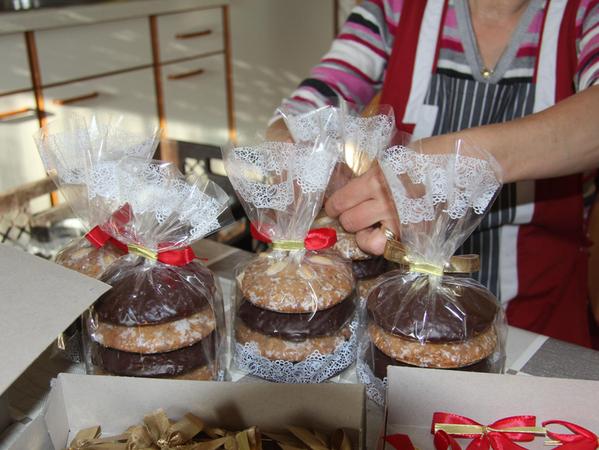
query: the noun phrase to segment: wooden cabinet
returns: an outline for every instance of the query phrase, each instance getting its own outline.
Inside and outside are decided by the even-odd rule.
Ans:
[[[32,93],[23,93],[0,97],[0,188],[0,192],[6,191],[28,182],[43,178],[45,174],[33,137],[34,133],[39,129],[35,99]],[[48,206],[49,202],[42,199],[42,203],[38,202],[34,206],[39,210]],[[21,111],[19,114],[9,114],[7,113]]]
[[[0,89],[0,94],[26,89],[31,89],[32,83],[27,53],[25,38],[23,34],[10,35],[0,36],[0,58],[1,64]]]
[[[223,144],[228,140],[227,112],[225,80],[225,68],[224,55],[220,54],[196,59],[186,62],[162,66],[162,73],[165,113],[168,137],[179,140],[202,143]]]
[[[41,31],[35,33],[42,83],[44,85],[117,71],[152,64],[152,55],[150,29],[147,17],[138,19],[119,21]]]
[[[134,132],[140,132],[158,126],[158,115],[156,109],[155,91],[153,73],[152,68],[147,68],[110,76],[100,77],[85,81],[66,84],[58,87],[48,88],[43,90],[46,111],[49,119],[60,117],[71,112],[86,114],[94,113],[101,114],[121,114],[125,116],[127,128]]]
[[[207,53],[224,51],[223,18],[221,8],[210,9],[174,14],[169,14],[158,17],[158,32],[160,55],[160,62],[166,62],[182,58],[201,55]]]
[[[211,6],[173,14],[165,10],[154,16],[148,13],[125,19],[29,31],[25,33],[0,35],[0,141],[4,145],[0,152],[0,192],[45,176],[32,136],[42,122],[55,120],[70,113],[124,115],[126,127],[133,132],[147,132],[161,124],[165,125],[166,137],[193,142],[220,145],[228,140],[233,121],[227,95],[232,89],[228,84],[227,70],[228,52],[224,21],[228,6]],[[3,118],[2,112],[11,112],[9,116]]]

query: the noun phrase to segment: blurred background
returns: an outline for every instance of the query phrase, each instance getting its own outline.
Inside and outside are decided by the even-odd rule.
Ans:
[[[45,176],[32,136],[41,126],[69,112],[125,114],[127,126],[133,131],[143,131],[155,126],[162,127],[164,139],[157,156],[177,163],[184,172],[204,172],[232,195],[231,205],[239,220],[243,214],[219,163],[221,145],[230,140],[240,143],[251,142],[265,127],[282,98],[290,94],[329,47],[332,39],[356,0],[1,0],[0,5],[0,197],[0,242],[15,243],[37,253],[51,256],[54,238],[67,239],[80,232],[75,221],[69,221],[69,213]],[[245,225],[242,221],[224,230],[216,238],[224,242],[243,245]]]

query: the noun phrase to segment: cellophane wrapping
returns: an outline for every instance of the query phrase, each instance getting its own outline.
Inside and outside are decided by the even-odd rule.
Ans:
[[[237,288],[236,307],[234,312],[233,365],[236,370],[272,381],[295,383],[320,383],[345,369],[355,360],[357,319],[351,265],[333,249],[307,250],[302,247],[315,217],[321,207],[325,190],[339,155],[337,147],[323,132],[311,143],[263,142],[253,146],[223,148],[223,157],[228,176],[250,220],[264,239],[273,242],[273,249],[260,255],[236,269]],[[277,245],[291,242],[300,247],[288,250]]]
[[[325,196],[328,197],[346,185],[351,179],[362,175],[370,168],[378,153],[390,144],[395,134],[395,120],[393,108],[387,105],[370,106],[362,110],[348,102],[340,101],[336,107],[323,107],[299,114],[289,108],[283,107],[279,110],[295,142],[313,142],[317,137],[317,133],[323,122],[327,125],[324,129],[328,136],[338,144],[342,155],[336,165],[328,185]],[[356,241],[355,234],[347,232],[338,220],[328,217],[323,209],[317,216],[312,226],[312,228],[331,227],[337,231],[338,240],[334,248],[345,257],[353,261],[352,265],[360,296],[367,291],[375,278],[389,269],[387,262],[381,257],[374,257],[362,251]],[[332,120],[325,121],[330,114]]]
[[[221,293],[214,274],[188,252],[192,243],[218,230],[230,216],[227,209],[227,195],[216,185],[203,177],[196,176],[186,179],[172,163],[125,158],[101,177],[88,192],[90,204],[100,211],[121,211],[123,214],[111,214],[101,227],[129,247],[129,253],[115,261],[99,278],[113,287],[97,301],[86,316],[86,362],[91,373],[146,377],[161,377],[203,380],[223,378],[226,334]]]
[[[368,294],[366,309],[367,330],[360,344],[358,374],[361,381],[366,384],[369,396],[379,403],[383,404],[387,365],[398,365],[491,372],[503,371],[506,328],[504,313],[498,300],[488,289],[464,274],[450,274],[452,256],[480,223],[492,204],[501,186],[500,168],[492,156],[459,140],[453,150],[447,148],[446,153],[428,154],[401,146],[393,146],[379,153],[378,160],[393,197],[398,212],[400,239],[405,255],[401,268],[382,275]]]
[[[159,130],[150,128],[146,132],[134,133],[128,131],[122,117],[107,115],[94,115],[87,117],[73,114],[48,124],[35,134],[34,138],[46,171],[55,183],[69,206],[81,221],[87,231],[106,221],[112,212],[94,208],[89,202],[88,187],[93,184],[122,157],[131,156],[149,160],[153,155],[159,142]],[[86,238],[78,238],[66,245],[56,256],[57,263],[97,279],[113,261],[123,255],[123,251],[110,241],[101,247],[96,247]]]
[[[125,156],[133,156],[149,160],[154,153],[159,141],[159,131],[153,127],[135,134],[128,130],[122,116],[95,114],[88,116],[72,114],[51,122],[35,133],[34,138],[46,171],[55,183],[66,203],[83,225],[86,233],[107,219],[111,212],[98,210],[89,204],[88,187],[109,167]],[[54,260],[59,264],[97,279],[111,263],[124,254],[123,250],[111,241],[106,242],[101,246],[94,245],[87,237],[74,239],[59,251]],[[77,362],[82,361],[81,342],[81,327],[78,320],[58,337],[54,349],[58,355]]]

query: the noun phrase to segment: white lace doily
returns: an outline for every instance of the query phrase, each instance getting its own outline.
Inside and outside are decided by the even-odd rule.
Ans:
[[[318,383],[323,382],[349,367],[355,360],[357,348],[357,339],[356,332],[358,325],[358,320],[356,317],[350,324],[351,336],[349,340],[339,345],[333,353],[324,355],[316,351],[303,361],[295,363],[288,361],[267,359],[261,355],[255,343],[251,342],[245,344],[235,343],[235,351],[234,360],[237,367],[241,370],[255,376],[271,381],[285,383]]]
[[[340,112],[338,108],[333,108],[329,106],[325,106],[302,114],[290,115],[284,114],[285,122],[295,142],[314,142],[320,135],[322,131],[330,138],[334,140],[339,140],[341,136],[339,117]]]
[[[266,142],[254,147],[243,147],[235,148],[225,155],[225,163],[229,177],[235,189],[245,202],[256,208],[284,211],[295,201],[297,193],[295,187],[299,186],[301,194],[323,193],[327,184],[338,155],[325,144],[315,146],[280,142]]]
[[[384,407],[387,387],[387,377],[382,379],[376,377],[368,365],[364,361],[358,360],[356,367],[358,379],[360,383],[365,385],[367,396],[378,405]]]
[[[355,148],[353,149],[367,155],[368,159],[373,160],[381,149],[388,145],[395,128],[395,121],[392,115],[377,114],[379,115],[364,117],[348,115],[344,118],[344,133],[345,141]]]
[[[196,240],[219,228],[220,224],[218,219],[227,206],[226,198],[217,199],[207,194],[196,184],[187,182],[172,164],[137,162],[123,160],[116,171],[116,184],[118,188],[118,194],[117,204],[130,204],[134,217],[143,217],[148,226],[152,226],[152,222],[147,222],[148,217],[153,218],[155,224],[163,225],[168,221],[175,221],[179,227],[188,226],[186,233],[188,240]],[[95,194],[104,197],[104,192],[113,193],[112,187],[105,184],[97,187]],[[146,231],[152,234],[152,229]]]
[[[434,208],[440,204],[446,204],[441,212],[448,215],[452,219],[462,219],[470,210],[479,215],[485,214],[501,185],[497,173],[489,162],[482,159],[454,154],[445,154],[431,155],[419,153],[402,146],[393,146],[381,153],[380,163],[392,192],[401,224],[417,223],[434,220],[440,212]]]
[[[356,157],[351,153],[359,152],[366,155],[369,160],[374,160],[379,150],[383,149],[389,142],[395,128],[394,115],[380,114],[363,117],[347,111],[332,107],[323,107],[306,113],[294,115],[284,115],[286,122],[292,136],[296,142],[314,142],[320,135],[322,129],[332,141],[343,141],[345,145],[345,160],[352,167],[351,160]]]

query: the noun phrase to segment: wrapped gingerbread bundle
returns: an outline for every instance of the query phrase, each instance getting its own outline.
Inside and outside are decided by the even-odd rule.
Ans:
[[[497,299],[488,289],[466,275],[478,271],[478,255],[453,256],[478,225],[491,206],[501,186],[498,164],[488,153],[468,147],[463,141],[456,141],[454,152],[443,154],[424,154],[402,146],[394,146],[379,153],[378,160],[393,196],[399,219],[400,241],[388,241],[385,253],[386,258],[400,265],[399,269],[387,273],[379,278],[367,297],[368,330],[360,347],[358,374],[362,382],[368,385],[368,394],[381,404],[384,399],[384,382],[387,365],[403,365],[434,368],[500,372],[503,368],[506,325],[503,311]]]
[[[127,252],[127,247],[105,232],[100,225],[107,221],[111,214],[127,214],[126,210],[112,211],[95,208],[90,202],[88,194],[90,186],[104,179],[120,158],[131,156],[149,160],[153,156],[159,141],[159,133],[156,129],[148,130],[146,134],[135,134],[126,130],[121,117],[111,116],[92,116],[90,120],[78,115],[71,115],[58,122],[52,122],[38,132],[34,137],[47,173],[52,178],[70,207],[83,224],[87,232],[84,238],[74,240],[60,251],[56,257],[56,263],[95,278],[99,277],[112,262]]]
[[[105,232],[127,245],[129,253],[112,264],[99,278],[113,287],[92,306],[86,318],[86,360],[90,372],[95,373],[147,377],[162,377],[203,380],[223,378],[224,372],[223,356],[225,339],[224,314],[221,295],[214,276],[197,258],[189,245],[222,227],[227,209],[227,196],[218,186],[204,178],[186,179],[172,163],[127,158],[120,161],[111,173],[89,193],[91,202],[97,209],[111,211],[126,209],[129,213],[128,217],[113,214],[101,227]]]
[[[295,142],[312,142],[317,138],[316,131],[326,122],[325,132],[340,148],[342,156],[337,163],[326,191],[327,198],[354,178],[364,174],[372,165],[377,153],[388,146],[395,133],[395,122],[393,110],[389,105],[380,105],[368,108],[359,114],[356,107],[346,102],[340,102],[338,107],[324,107],[303,114],[295,115],[280,111]],[[331,227],[337,231],[337,241],[335,248],[346,258],[351,259],[359,296],[363,299],[377,276],[391,269],[390,265],[383,257],[374,257],[363,252],[358,246],[354,234],[346,231],[338,220],[328,217],[323,210],[314,221],[312,228]],[[331,120],[325,120],[331,114]]]
[[[329,228],[310,231],[310,226],[321,207],[326,187],[338,157],[338,150],[325,135],[310,143],[266,142],[250,147],[226,148],[222,152],[227,173],[253,226],[254,237],[272,243],[272,249],[237,269],[237,305],[234,323],[234,363],[236,369],[271,381],[297,383],[314,383],[326,380],[351,365],[355,358],[356,344],[356,308],[351,265],[332,248],[335,243],[335,231]]]

